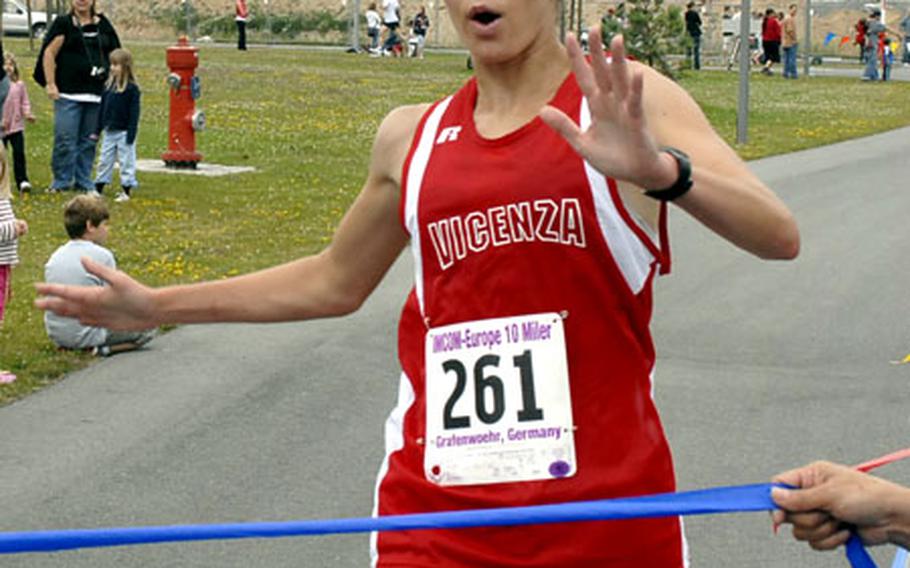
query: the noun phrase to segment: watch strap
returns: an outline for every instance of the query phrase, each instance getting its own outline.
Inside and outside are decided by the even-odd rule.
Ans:
[[[679,149],[671,147],[662,147],[660,152],[666,152],[676,161],[679,173],[677,178],[673,185],[667,188],[658,190],[647,190],[644,192],[647,196],[660,201],[672,201],[680,197],[686,193],[691,189],[693,182],[691,177],[692,171],[691,163],[688,156]]]

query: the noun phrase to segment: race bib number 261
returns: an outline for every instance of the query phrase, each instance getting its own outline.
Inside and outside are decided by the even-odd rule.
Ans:
[[[426,375],[427,407],[424,469],[427,479],[440,485],[468,485],[551,479],[573,476],[576,470],[572,414],[563,323],[558,313],[532,315],[465,322],[428,330],[426,347]]]

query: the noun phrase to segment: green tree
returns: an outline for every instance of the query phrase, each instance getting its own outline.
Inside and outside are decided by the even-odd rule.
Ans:
[[[675,5],[665,6],[664,0],[626,0],[625,4],[620,4],[617,10],[617,17],[626,23],[622,31],[627,52],[638,60],[654,68],[666,76],[675,79],[675,70],[666,56],[684,52],[689,39],[685,31],[685,25],[681,8]]]

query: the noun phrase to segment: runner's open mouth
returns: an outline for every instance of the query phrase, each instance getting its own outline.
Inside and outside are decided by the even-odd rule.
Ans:
[[[501,15],[495,12],[483,8],[479,8],[472,11],[469,15],[471,20],[479,23],[483,25],[488,25],[499,19]]]

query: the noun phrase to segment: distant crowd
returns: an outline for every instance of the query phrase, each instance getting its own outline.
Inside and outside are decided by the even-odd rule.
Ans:
[[[750,63],[765,75],[775,75],[777,66],[782,66],[782,77],[795,80],[799,75],[797,65],[800,30],[798,23],[799,14],[797,4],[790,4],[785,13],[772,7],[750,13],[749,30],[747,43]],[[888,81],[899,54],[902,65],[910,65],[910,50],[907,45],[910,34],[910,11],[901,19],[898,31],[885,26],[880,8],[871,7],[867,14],[858,20],[850,34],[844,37],[843,43],[850,40],[857,46],[859,59],[865,66],[862,77],[866,81]],[[725,67],[730,70],[737,65],[743,43],[741,34],[742,15],[738,6],[725,5],[722,14],[722,60]],[[700,70],[704,5],[688,2],[684,15],[685,31],[690,41],[687,56],[692,69]],[[614,7],[608,8],[601,20],[605,44],[614,35],[622,32],[627,25],[624,13],[625,6],[621,3]]]
[[[405,55],[423,59],[427,33],[430,27],[430,22],[425,6],[420,5],[415,14],[404,21],[399,0],[382,0],[379,7],[375,1],[370,3],[365,14],[367,26],[367,33],[370,39],[368,50],[371,55],[377,57],[385,56],[400,57]],[[407,37],[403,37],[402,28],[402,22],[406,22]]]

